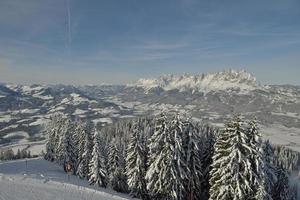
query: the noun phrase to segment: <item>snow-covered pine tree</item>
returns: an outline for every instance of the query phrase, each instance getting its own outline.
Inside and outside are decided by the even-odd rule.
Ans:
[[[276,172],[277,177],[277,181],[274,186],[273,188],[272,197],[275,200],[289,200],[289,182],[287,173],[285,169],[279,166]]]
[[[63,132],[63,129],[65,120],[62,115],[58,114],[51,116],[51,118],[50,122],[46,124],[44,128],[44,132],[46,136],[47,140],[46,145],[46,153],[44,157],[47,160],[52,161],[52,162],[56,160],[57,162],[57,154],[59,139],[61,132]]]
[[[163,142],[164,142],[163,138],[165,135],[167,131],[167,118],[165,114],[163,113],[161,113],[155,120],[155,125],[154,132],[153,134],[149,140],[149,152],[150,156],[149,161],[150,162],[152,163],[156,158],[157,154],[160,154],[161,150],[163,147]]]
[[[14,151],[10,148],[8,149],[7,149],[3,151],[2,160],[13,160],[15,156],[14,153]]]
[[[106,187],[108,182],[106,168],[104,156],[102,151],[101,150],[101,142],[102,138],[101,137],[95,129],[94,133],[94,137],[93,141],[94,145],[93,146],[92,157],[89,163],[89,180],[90,184],[96,184],[100,187]]]
[[[73,135],[74,137],[74,127],[72,122],[68,119],[66,120],[65,120],[62,131],[60,135],[58,147],[58,163],[62,165],[63,165],[67,162],[71,162],[73,170],[73,173],[75,173],[76,169],[77,162],[76,147],[75,145]]]
[[[273,163],[274,161],[274,166],[281,166],[285,169],[289,171],[296,170],[298,169],[299,161],[299,153],[287,148],[283,146],[277,145],[273,145],[274,152],[274,156]]]
[[[161,169],[161,165],[162,163],[161,161],[162,157],[161,152],[163,147],[166,140],[168,130],[167,123],[167,118],[165,114],[161,113],[155,120],[155,126],[153,135],[150,137],[149,141],[148,168],[146,173],[147,189],[150,193],[150,194],[153,198],[157,198],[162,195],[161,194],[161,187],[162,183],[158,182],[160,178],[159,169]]]
[[[81,146],[79,150],[79,155],[82,153],[77,169],[77,175],[82,179],[86,178],[86,179],[90,178],[88,177],[89,171],[89,166],[88,166],[90,159],[91,161],[91,156],[93,148],[92,131],[94,127],[92,122],[86,122],[84,125],[84,129],[82,133],[82,138],[84,138],[80,145]]]
[[[201,197],[201,190],[202,176],[201,169],[202,171],[201,161],[201,157],[199,145],[200,140],[198,127],[194,126],[190,121],[186,121],[184,124],[184,139],[185,149],[187,168],[188,168],[187,173],[187,177],[186,196],[187,196],[189,200],[200,199]]]
[[[110,145],[109,148],[108,153],[109,151],[108,158],[108,170],[110,171],[108,171],[110,176],[116,171],[119,166],[119,152],[117,146],[116,148],[115,140],[113,140]]]
[[[263,147],[263,155],[265,163],[265,169],[264,167],[265,175],[265,187],[268,194],[272,194],[273,188],[275,183],[277,182],[276,169],[273,164],[274,154],[272,146],[269,141],[264,141],[263,144],[262,149]]]
[[[121,155],[118,148],[116,143],[115,140],[113,140],[110,145],[109,150],[108,165],[109,179],[109,183],[110,187],[116,191],[121,192],[127,192],[128,190],[127,179],[125,173],[125,171],[121,165],[121,160],[120,155]]]
[[[180,115],[176,115],[170,124],[170,126],[167,130],[164,126],[159,126],[164,130],[158,130],[155,134],[160,133],[162,134],[156,142],[159,144],[163,144],[160,152],[155,152],[156,157],[150,157],[152,162],[149,167],[146,176],[148,183],[147,187],[155,198],[158,197],[177,200],[178,199],[185,199],[186,189],[184,186],[187,179],[187,175],[188,167],[187,169],[183,145],[183,124],[179,116]]]
[[[289,195],[289,200],[298,200],[298,183],[294,183],[296,184],[290,185],[289,189],[289,193],[288,191]]]
[[[254,120],[250,121],[248,125],[248,132],[249,142],[253,151],[251,155],[250,156],[254,177],[252,184],[251,182],[251,187],[253,191],[251,195],[253,198],[254,196],[256,200],[270,200],[272,199],[271,195],[267,192],[267,186],[265,181],[267,177],[266,173],[266,169],[267,165],[265,163],[264,155],[263,151],[261,134],[258,130],[257,121],[255,118]]]
[[[44,157],[46,160],[51,161],[53,162],[55,158],[55,148],[54,141],[55,137],[53,127],[52,129],[53,120],[53,118],[50,122],[45,125],[44,129],[47,140],[46,141],[46,153]]]
[[[213,159],[212,159],[214,152],[214,147],[218,133],[218,130],[207,125],[204,125],[196,124],[196,126],[199,132],[200,137],[201,137],[200,141],[201,141],[200,145],[199,145],[201,149],[201,162],[202,168],[201,172],[202,172],[201,193],[201,199],[206,200],[209,198],[209,192],[210,186],[209,184],[210,176],[209,172],[211,171],[211,166]]]
[[[265,180],[262,180],[262,181],[258,188],[254,188],[256,189],[255,198],[253,199],[258,200],[272,200],[272,196],[267,192],[266,187]]]
[[[83,156],[85,143],[85,137],[86,131],[85,133],[84,123],[81,121],[77,121],[75,127],[75,135],[74,140],[75,138],[75,143],[77,151],[77,169],[76,173],[77,175],[79,165],[84,158]]]
[[[20,158],[28,158],[28,153],[26,149],[22,149],[20,153]]]
[[[64,120],[62,125],[61,125],[62,127],[59,133],[58,134],[58,143],[56,155],[56,162],[61,165],[64,165],[65,161],[66,163],[67,146],[68,128],[69,124],[67,123],[69,122],[68,120]]]
[[[27,153],[27,158],[31,158],[31,151],[29,149]]]
[[[142,139],[142,136],[141,129],[139,126],[140,122],[134,122],[132,129],[132,134],[127,148],[126,167],[127,180],[131,195],[134,197],[143,199],[146,198],[147,193],[146,188],[146,182],[145,178],[146,170],[146,149],[145,144]]]
[[[17,153],[15,156],[16,159],[21,159],[22,157],[20,149],[19,150],[18,148]]]
[[[213,158],[213,162],[212,166],[210,182],[211,187],[210,190],[210,200],[226,200],[230,199],[235,200],[246,200],[251,198],[252,189],[251,184],[254,178],[253,171],[249,157],[252,154],[253,150],[249,144],[249,139],[246,134],[243,126],[244,122],[237,115],[231,122],[227,123],[223,132],[219,134],[215,146],[215,152]]]

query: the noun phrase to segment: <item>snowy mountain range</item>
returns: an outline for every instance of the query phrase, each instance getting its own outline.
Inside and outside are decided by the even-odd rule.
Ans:
[[[174,111],[184,113],[195,120],[213,124],[220,127],[235,113],[240,113],[246,118],[250,119],[256,116],[259,120],[264,137],[276,143],[285,145],[300,151],[300,87],[288,85],[262,85],[257,82],[255,77],[246,71],[227,70],[222,72],[196,75],[167,75],[152,79],[140,79],[135,84],[127,85],[72,86],[64,85],[20,85],[4,84],[0,85],[0,148],[8,145],[27,146],[35,142],[40,145],[44,138],[40,131],[42,127],[49,119],[52,114],[59,112],[74,118],[90,119],[101,126],[110,124],[120,119],[158,113],[162,111]]]
[[[182,92],[183,91],[189,90],[202,92],[206,92],[224,90],[232,89],[236,90],[245,91],[251,91],[260,88],[256,81],[256,78],[252,75],[244,70],[239,71],[231,70],[226,71],[208,74],[192,75],[186,74],[179,76],[169,75],[165,75],[158,78],[152,79],[142,79],[138,80],[135,86],[140,87],[146,90],[146,91],[155,88],[161,88],[164,90],[172,90],[176,89]]]

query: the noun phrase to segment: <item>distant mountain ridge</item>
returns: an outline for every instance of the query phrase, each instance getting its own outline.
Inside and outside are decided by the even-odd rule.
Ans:
[[[232,89],[235,89],[243,91],[251,91],[260,88],[260,86],[257,82],[255,77],[251,74],[243,70],[238,71],[230,69],[231,70],[226,70],[221,72],[205,74],[195,75],[186,74],[178,76],[172,75],[164,75],[157,78],[149,79],[139,79],[134,85],[137,87],[141,87],[147,91],[154,88],[160,88],[167,91],[176,89],[180,91],[193,90],[203,92],[216,91]]]

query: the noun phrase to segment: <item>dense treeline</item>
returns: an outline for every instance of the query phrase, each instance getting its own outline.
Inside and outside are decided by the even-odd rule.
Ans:
[[[30,151],[29,150],[23,149],[22,150],[18,149],[16,153],[11,149],[7,149],[0,152],[0,160],[12,160],[28,158],[36,157],[38,156],[32,156]]]
[[[256,120],[244,121],[239,117],[235,117],[225,124],[225,129],[221,131],[213,127],[197,123],[178,115],[171,115],[161,114],[152,118],[142,118],[131,120],[123,120],[110,126],[97,128],[90,122],[74,121],[59,115],[53,116],[45,130],[48,136],[45,159],[60,164],[71,163],[73,173],[82,179],[86,179],[92,184],[102,187],[109,187],[119,192],[129,193],[134,197],[145,199],[183,199],[194,200],[198,199],[225,200],[237,199],[242,200],[254,199],[261,200],[291,200],[297,198],[297,191],[294,186],[289,185],[288,178],[288,172],[298,168],[298,154],[286,148],[271,145],[268,141],[262,142]]]

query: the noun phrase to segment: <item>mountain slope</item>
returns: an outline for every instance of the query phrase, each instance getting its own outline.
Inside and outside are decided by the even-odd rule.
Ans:
[[[60,113],[75,118],[87,119],[98,121],[102,125],[112,123],[115,119],[114,114],[121,114],[122,112],[118,106],[110,102],[103,101],[102,99],[96,99],[91,97],[75,87],[58,85],[53,86],[33,85],[29,86],[25,85],[0,85],[0,145],[11,143],[22,143],[43,140],[43,135],[39,134],[44,123],[45,124],[54,113]]]
[[[4,163],[0,163],[0,199],[8,200],[41,200],[39,199],[48,200],[58,199],[71,200],[82,200],[86,199],[93,200],[120,200],[131,199],[130,197],[124,194],[120,194],[108,189],[99,188],[88,185],[88,183],[73,176],[71,176],[69,180],[63,169],[50,162],[40,159],[32,159],[27,161],[27,171],[26,168],[26,161],[24,160],[13,161]]]

